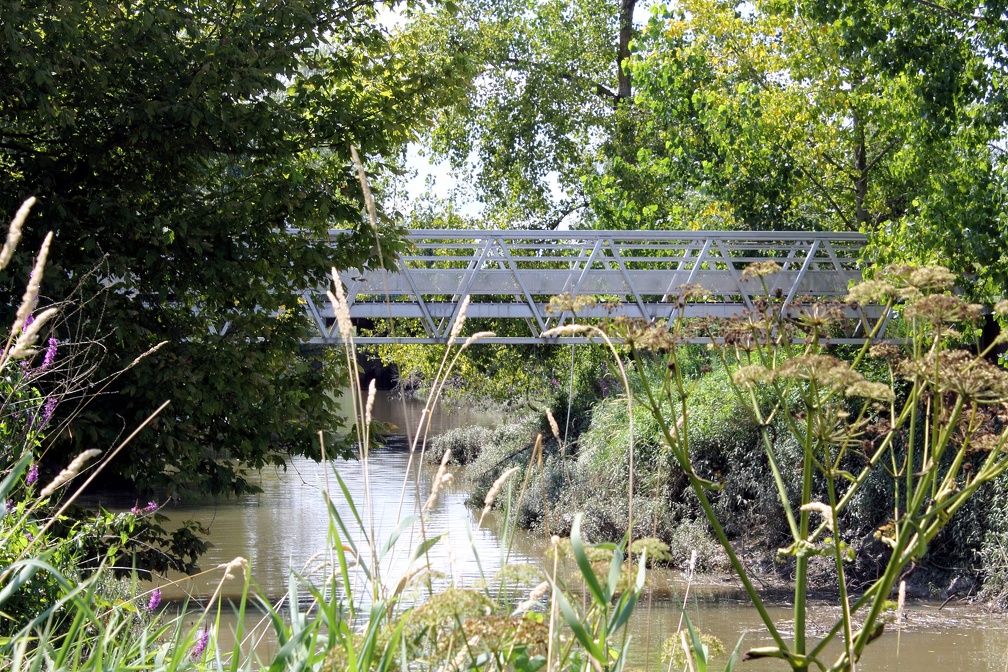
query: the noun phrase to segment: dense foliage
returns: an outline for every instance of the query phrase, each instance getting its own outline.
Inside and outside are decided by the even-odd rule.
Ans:
[[[299,306],[299,292],[323,284],[328,267],[366,266],[377,261],[374,230],[362,230],[362,201],[349,159],[350,144],[357,145],[378,170],[408,142],[450,70],[435,62],[409,63],[388,55],[387,38],[376,22],[373,3],[298,0],[283,3],[145,0],[132,3],[44,1],[0,3],[0,211],[12,212],[28,194],[39,197],[36,211],[55,232],[54,257],[45,277],[48,296],[63,297],[78,288],[86,298],[105,290],[102,301],[91,302],[84,329],[72,336],[100,339],[108,352],[99,375],[118,370],[159,342],[168,342],[75,416],[56,451],[46,456],[53,469],[78,449],[111,445],[167,399],[171,405],[110,469],[145,491],[223,493],[248,489],[244,470],[282,461],[286,453],[318,455],[317,429],[338,430],[331,393],[341,377],[329,354],[301,349],[308,323]],[[0,278],[7,296],[15,296],[23,278],[24,260]],[[333,249],[326,233],[331,227],[357,231]],[[39,235],[36,226],[25,233],[33,246]],[[387,255],[397,249],[390,239],[382,245]]]
[[[959,273],[964,287],[978,296],[1000,297],[1008,276],[997,242],[1006,237],[1003,132],[1008,112],[1003,96],[1005,25],[998,7],[969,1],[939,6],[894,0],[857,4],[821,1],[734,3],[717,0],[687,0],[679,3],[588,0],[572,3],[522,0],[505,3],[473,3],[412,16],[401,29],[411,53],[458,53],[469,88],[438,119],[426,139],[426,150],[473,176],[473,192],[488,223],[498,226],[584,226],[601,228],[862,230],[872,237],[871,262],[943,263]]]

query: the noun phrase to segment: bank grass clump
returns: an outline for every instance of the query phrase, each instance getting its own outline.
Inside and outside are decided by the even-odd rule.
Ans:
[[[486,427],[478,425],[470,425],[463,427],[455,427],[442,432],[431,440],[427,455],[428,462],[441,462],[442,456],[450,450],[452,464],[465,465],[472,463],[486,447],[490,445],[494,438],[494,431]]]

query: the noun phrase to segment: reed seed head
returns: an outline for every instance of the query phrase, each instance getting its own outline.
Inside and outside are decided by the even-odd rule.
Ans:
[[[218,568],[223,569],[224,573],[223,579],[226,580],[234,578],[233,570],[241,568],[247,576],[249,566],[247,559],[239,556],[234,558],[232,561],[219,565]]]
[[[372,379],[369,384],[367,401],[365,411],[365,428],[370,427],[372,423],[372,414],[376,396],[376,380]]]
[[[542,337],[549,338],[576,335],[590,332],[596,328],[589,325],[573,324],[568,324],[550,329],[542,333]]]
[[[51,230],[44,240],[39,252],[38,257],[34,266],[13,326],[12,333],[20,333],[33,309],[37,301],[40,285],[53,235]]]
[[[545,411],[551,430],[554,436],[558,443],[561,442],[559,427],[557,422],[550,409],[548,407]]]
[[[40,498],[44,499],[49,497],[59,488],[74,478],[81,470],[88,461],[102,454],[102,451],[97,449],[90,449],[81,453],[71,462],[69,466],[61,471],[40,493]]]
[[[453,481],[453,475],[446,470],[449,461],[451,456],[451,450],[447,449],[444,454],[431,485],[431,492],[424,505],[423,510],[430,510],[436,505],[440,491],[445,487],[449,486]]]
[[[29,324],[23,328],[9,356],[13,359],[20,359],[35,354],[31,347],[37,339],[39,332],[46,322],[58,312],[57,308],[53,307],[46,310],[40,314]]]
[[[476,333],[469,336],[464,342],[462,348],[466,348],[473,343],[480,340],[487,338],[491,338],[497,335],[492,331],[481,331]]]
[[[519,467],[512,467],[499,476],[493,483],[484,500],[484,507],[480,517],[479,526],[481,526],[484,518],[491,510],[496,499],[501,489],[510,477],[519,471]]]
[[[512,617],[516,617],[534,608],[540,599],[542,599],[550,590],[550,585],[548,581],[543,581],[531,590],[527,599],[518,605],[512,613]]]
[[[20,239],[23,225],[31,209],[36,201],[35,197],[29,197],[21,206],[18,210],[9,227],[5,243],[0,251],[0,270],[3,270],[9,263]]]
[[[821,502],[810,502],[799,507],[803,511],[815,512],[819,514],[823,517],[829,531],[834,532],[833,519],[833,511],[829,506]]]
[[[465,323],[467,310],[470,303],[470,296],[466,295],[463,299],[459,308],[459,311],[450,331],[450,336],[448,341],[448,345],[454,344],[461,333]]]
[[[327,291],[327,295],[333,306],[338,326],[342,340],[346,344],[350,343],[352,338],[353,328],[350,318],[349,307],[338,273],[334,266],[331,272],[334,284],[335,292]]]

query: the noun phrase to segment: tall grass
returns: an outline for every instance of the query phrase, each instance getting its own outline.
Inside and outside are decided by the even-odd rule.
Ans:
[[[443,582],[429,552],[446,541],[444,532],[431,528],[431,511],[439,505],[439,492],[451,482],[447,450],[429,491],[405,498],[409,475],[404,476],[397,527],[387,538],[376,538],[369,468],[375,388],[352,390],[352,398],[364,496],[355,500],[338,470],[329,470],[322,488],[329,510],[329,541],[302,573],[291,572],[287,594],[276,604],[258,593],[250,564],[241,557],[207,572],[219,575],[218,588],[195,609],[183,604],[182,612],[160,609],[160,589],[143,589],[135,576],[123,584],[114,578],[111,554],[92,571],[80,571],[75,539],[48,534],[87,485],[169,402],[110,451],[85,451],[43,488],[34,469],[39,433],[26,434],[19,451],[1,465],[0,590],[0,668],[14,672],[41,670],[275,670],[512,669],[518,671],[624,669],[631,641],[625,630],[643,587],[649,545],[585,543],[576,519],[569,540],[553,539],[553,561],[541,570],[527,596],[493,589],[497,576],[469,587]],[[52,311],[43,311],[27,326],[45,263],[47,239],[0,360],[6,373],[26,358]],[[453,327],[449,345],[410,450],[410,468],[422,467],[432,412],[460,353],[487,334],[464,335],[464,310]],[[484,513],[502,507],[503,538],[511,536],[536,460],[530,459],[525,466],[495,480],[484,497]],[[353,381],[357,379],[353,329],[339,279],[334,271],[333,301]],[[268,659],[260,661],[255,651],[256,634],[245,623],[255,609],[264,614],[278,645]],[[0,260],[8,262],[28,208],[16,217]],[[235,580],[243,584],[236,604],[224,599],[224,584]],[[558,568],[565,552],[579,570],[569,582]],[[221,633],[228,611],[236,615],[230,638]],[[36,409],[44,412],[45,399],[33,398]],[[13,416],[9,408],[2,418],[7,428]]]

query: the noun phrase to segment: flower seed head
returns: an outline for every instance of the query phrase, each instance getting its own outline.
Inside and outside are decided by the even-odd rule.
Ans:
[[[71,462],[69,466],[61,471],[39,494],[40,498],[44,499],[50,496],[59,488],[74,478],[78,474],[88,461],[102,454],[102,451],[97,449],[91,449],[81,453]]]
[[[3,270],[9,263],[20,239],[23,225],[31,209],[36,201],[35,197],[30,197],[20,207],[10,225],[5,243],[0,251],[0,270]]]

